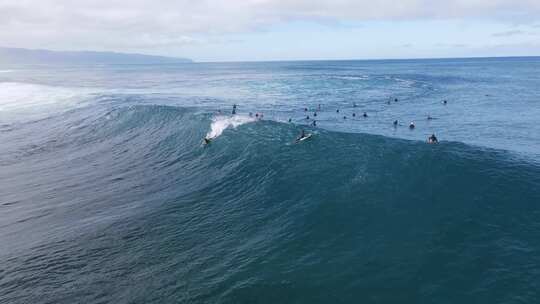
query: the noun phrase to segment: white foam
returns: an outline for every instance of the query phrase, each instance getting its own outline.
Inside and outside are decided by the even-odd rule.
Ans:
[[[212,119],[211,130],[207,133],[206,138],[211,139],[215,138],[221,135],[225,129],[231,127],[235,128],[239,126],[247,123],[256,121],[256,119],[252,117],[239,115],[232,116],[216,116]]]
[[[0,73],[8,73],[13,72],[13,70],[0,70]]]
[[[70,88],[58,87],[26,83],[8,82],[0,82],[0,114],[27,114],[38,113],[45,110],[65,109],[78,103],[91,92],[85,89]]]

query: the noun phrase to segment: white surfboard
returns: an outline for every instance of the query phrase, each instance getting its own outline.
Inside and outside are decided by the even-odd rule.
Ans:
[[[310,134],[306,135],[306,136],[296,140],[296,142],[300,142],[308,139],[312,137],[312,134]]]

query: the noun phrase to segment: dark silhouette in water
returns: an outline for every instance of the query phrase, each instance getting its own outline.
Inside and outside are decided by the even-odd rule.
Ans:
[[[393,126],[396,127],[398,126],[398,120],[396,120],[393,122]]]
[[[414,122],[411,122],[409,125],[409,129],[411,129],[411,130],[415,128],[415,126]]]
[[[428,139],[428,143],[433,144],[438,143],[438,140],[436,136],[434,135],[436,134],[432,134]]]
[[[363,115],[364,118],[367,118],[368,116],[366,112],[364,112]]]
[[[306,130],[302,129],[300,134],[297,138],[296,140],[297,142],[306,137],[305,131]]]
[[[233,115],[236,114],[237,105],[235,103],[233,106],[232,113]]]

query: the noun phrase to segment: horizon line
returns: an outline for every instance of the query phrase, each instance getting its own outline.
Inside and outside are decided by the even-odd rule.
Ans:
[[[213,60],[205,61],[196,61],[192,59],[194,61],[191,63],[261,63],[284,62],[304,62],[327,61],[395,61],[418,60],[441,60],[464,59],[491,59],[514,58],[539,58],[540,55],[512,55],[510,56],[482,56],[446,57],[433,57],[399,58],[381,58],[345,59],[280,59],[258,60],[225,60],[211,61]]]

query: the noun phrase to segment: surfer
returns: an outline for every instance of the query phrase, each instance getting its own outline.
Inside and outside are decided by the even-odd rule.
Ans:
[[[398,120],[396,120],[393,122],[393,126],[396,127],[398,126]]]
[[[433,144],[439,143],[438,142],[438,140],[436,136],[434,135],[436,134],[432,134],[428,139],[428,143]]]
[[[306,137],[305,131],[303,128],[301,131],[301,134],[298,136],[297,141],[299,141],[304,138]]]
[[[339,113],[339,109],[338,110],[337,108],[336,113]]]
[[[210,144],[211,140],[211,138],[205,137],[204,140],[205,145],[206,144]]]
[[[317,120],[313,120],[312,125],[312,126],[316,127],[317,126],[316,121]]]
[[[394,102],[398,102],[398,98],[396,98],[395,97]]]
[[[313,116],[316,117],[317,117],[317,112],[314,112]]]
[[[433,118],[433,116],[432,118],[429,114],[427,117],[427,120],[432,120]]]
[[[351,114],[353,115],[351,116],[356,117],[356,114],[354,113]]]
[[[367,118],[368,117],[367,112],[364,112],[363,115],[364,118]]]
[[[414,122],[411,122],[409,125],[409,129],[411,129],[411,130],[415,128],[415,126]]]
[[[292,118],[289,118],[288,121],[290,124],[292,122]]]
[[[447,100],[443,100],[443,104],[446,105],[447,105]]]
[[[236,113],[237,105],[235,104],[233,105],[232,114],[235,115]]]

